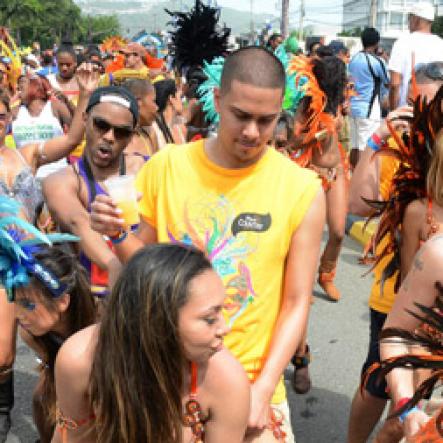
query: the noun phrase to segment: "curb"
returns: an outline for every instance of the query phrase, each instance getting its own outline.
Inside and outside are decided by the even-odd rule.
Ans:
[[[376,220],[371,221],[365,228],[366,219],[356,216],[352,215],[348,215],[346,221],[346,233],[352,238],[358,242],[363,246],[367,244],[375,232],[378,226],[378,221]]]

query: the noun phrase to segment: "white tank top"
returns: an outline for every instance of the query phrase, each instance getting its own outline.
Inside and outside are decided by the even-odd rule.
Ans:
[[[12,126],[13,135],[18,149],[28,144],[44,142],[59,136],[63,135],[63,130],[59,120],[53,115],[51,102],[48,99],[39,116],[32,117],[25,105],[20,106],[17,118],[13,121]],[[51,173],[67,166],[66,158],[46,165],[38,169],[36,174],[37,178],[43,178]]]
[[[17,148],[20,148],[31,143],[39,143],[43,141],[46,141],[63,134],[63,130],[59,121],[53,114],[51,102],[48,99],[39,116],[32,117],[25,105],[20,106],[17,117],[12,124],[13,135]]]

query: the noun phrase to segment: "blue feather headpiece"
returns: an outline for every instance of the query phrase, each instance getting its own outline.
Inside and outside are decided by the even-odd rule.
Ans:
[[[14,301],[14,288],[29,286],[31,276],[37,278],[51,293],[55,297],[61,296],[67,288],[53,273],[34,258],[34,254],[39,251],[41,245],[45,244],[51,246],[55,243],[75,241],[79,241],[78,237],[67,234],[44,234],[28,222],[18,216],[21,206],[16,200],[0,195],[0,284],[5,288],[9,301]]]
[[[199,96],[199,100],[202,105],[202,109],[208,122],[212,124],[219,124],[219,115],[215,108],[214,95],[214,88],[220,88],[221,80],[225,59],[222,57],[216,57],[211,64],[204,60],[203,71],[207,77],[207,80],[201,84],[197,90]]]

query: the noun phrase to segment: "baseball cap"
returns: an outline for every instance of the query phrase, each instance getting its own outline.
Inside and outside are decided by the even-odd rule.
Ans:
[[[343,52],[347,52],[347,49],[344,43],[340,40],[334,40],[330,42],[328,46],[334,55],[336,55],[343,51]]]
[[[418,2],[413,5],[409,11],[409,14],[422,18],[429,21],[434,21],[435,15],[435,10],[434,6],[430,3],[424,2]]]
[[[132,113],[134,120],[134,127],[138,120],[139,114],[139,110],[137,101],[135,97],[125,88],[117,86],[98,87],[91,95],[86,109],[86,113],[95,106],[100,103],[104,103],[105,102],[118,104],[128,109]]]

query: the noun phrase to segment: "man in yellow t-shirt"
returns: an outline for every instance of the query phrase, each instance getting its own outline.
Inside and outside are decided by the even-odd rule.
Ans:
[[[382,156],[372,162],[373,147],[367,146],[353,174],[350,187],[349,212],[357,215],[366,216],[370,214],[371,209],[361,198],[362,196],[370,200],[388,200],[392,180],[399,164],[395,158]],[[378,379],[378,371],[374,371],[368,379],[363,394],[359,387],[354,396],[351,408],[348,432],[348,443],[362,443],[366,442],[379,420],[390,397],[386,391],[386,382]],[[379,344],[378,336],[393,305],[395,300],[394,286],[397,274],[385,281],[383,288],[379,287],[383,270],[391,257],[385,257],[374,270],[374,279],[369,300],[370,316],[370,333],[368,354],[362,369],[363,374],[372,364],[380,361]],[[429,69],[424,64],[416,73],[418,93],[422,98],[426,97],[428,101],[432,99],[441,85],[443,80],[434,77],[433,70]],[[405,106],[391,112],[387,117],[396,130],[405,130],[408,126],[407,120],[412,116],[412,107]],[[397,421],[388,420],[379,433],[380,441],[384,438],[390,438],[395,439],[402,430]],[[390,134],[385,121],[375,133],[382,139],[387,139]],[[376,253],[382,251],[387,244],[389,239],[385,237],[376,247]],[[408,103],[413,103],[413,91],[410,87]],[[395,143],[390,139],[389,143],[392,147]]]
[[[170,146],[156,154],[148,161],[138,176],[138,189],[143,195],[140,203],[141,223],[137,234],[120,233],[122,225],[110,197],[98,197],[93,205],[93,228],[116,239],[116,253],[124,261],[145,244],[156,241],[175,241],[196,246],[206,252],[225,284],[226,294],[224,317],[231,329],[225,339],[225,345],[243,365],[251,381],[251,407],[248,432],[255,437],[254,442],[264,441],[269,435],[271,405],[284,413],[288,443],[294,441],[282,375],[301,340],[307,319],[325,216],[325,202],[319,179],[313,172],[301,168],[268,146],[280,113],[285,85],[285,74],[282,65],[274,55],[262,48],[245,48],[231,54],[226,58],[220,89],[214,91],[216,108],[220,115],[220,124],[217,137],[177,147]]]

